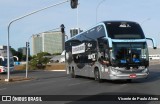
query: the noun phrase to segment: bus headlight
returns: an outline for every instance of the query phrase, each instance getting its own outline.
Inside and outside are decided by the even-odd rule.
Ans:
[[[145,66],[139,66],[138,70],[139,69],[141,70],[145,69]]]
[[[122,72],[120,71],[116,68],[115,67],[111,67],[111,73],[114,74],[120,74]]]
[[[146,68],[141,72],[145,73],[149,73],[149,70]]]

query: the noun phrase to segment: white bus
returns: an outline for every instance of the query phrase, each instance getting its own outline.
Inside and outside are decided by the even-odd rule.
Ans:
[[[7,47],[5,46],[0,46],[0,73],[6,73],[7,71]],[[10,55],[10,70],[11,72],[14,71],[14,60],[11,52]]]
[[[104,79],[113,80],[117,80],[121,79],[131,81],[132,79],[145,78],[149,75],[149,68],[148,70],[149,62],[149,56],[147,44],[146,39],[152,40],[153,44],[153,48],[156,49],[156,44],[153,38],[146,38],[139,24],[135,22],[129,21],[104,21],[89,29],[73,37],[65,42],[65,47],[66,55],[65,53],[66,62],[66,66],[67,74],[70,74],[72,78],[73,77],[80,76],[84,76],[94,78],[100,82]]]

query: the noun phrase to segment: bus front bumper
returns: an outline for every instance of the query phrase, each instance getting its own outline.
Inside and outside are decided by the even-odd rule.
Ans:
[[[110,74],[110,79],[113,80],[126,79],[140,79],[147,78],[149,74],[150,73],[133,73],[131,74]]]
[[[110,71],[110,75],[109,76],[111,80],[127,79],[143,79],[148,77],[149,73],[149,72],[148,68],[144,68],[142,67],[141,69],[137,69],[125,70],[123,68],[123,71],[117,70],[115,70],[117,69],[112,67]]]
[[[0,69],[0,73],[6,73],[8,70],[8,68],[6,67],[1,67]],[[14,67],[10,67],[10,72],[13,72],[14,71]]]

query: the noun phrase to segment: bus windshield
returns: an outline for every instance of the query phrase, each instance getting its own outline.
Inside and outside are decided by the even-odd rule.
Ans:
[[[120,65],[132,64],[130,63],[135,64],[140,64],[138,65],[146,64],[144,63],[149,61],[149,57],[146,43],[113,43],[112,55],[112,59],[113,63],[117,63],[115,64]]]
[[[144,39],[144,34],[140,26],[138,25],[140,24],[129,22],[107,22],[106,25],[108,36],[109,37],[112,39]]]

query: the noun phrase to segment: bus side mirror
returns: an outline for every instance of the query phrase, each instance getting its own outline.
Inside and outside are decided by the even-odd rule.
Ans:
[[[153,45],[153,49],[157,49],[157,45],[155,39],[153,38],[145,38],[152,41]]]

